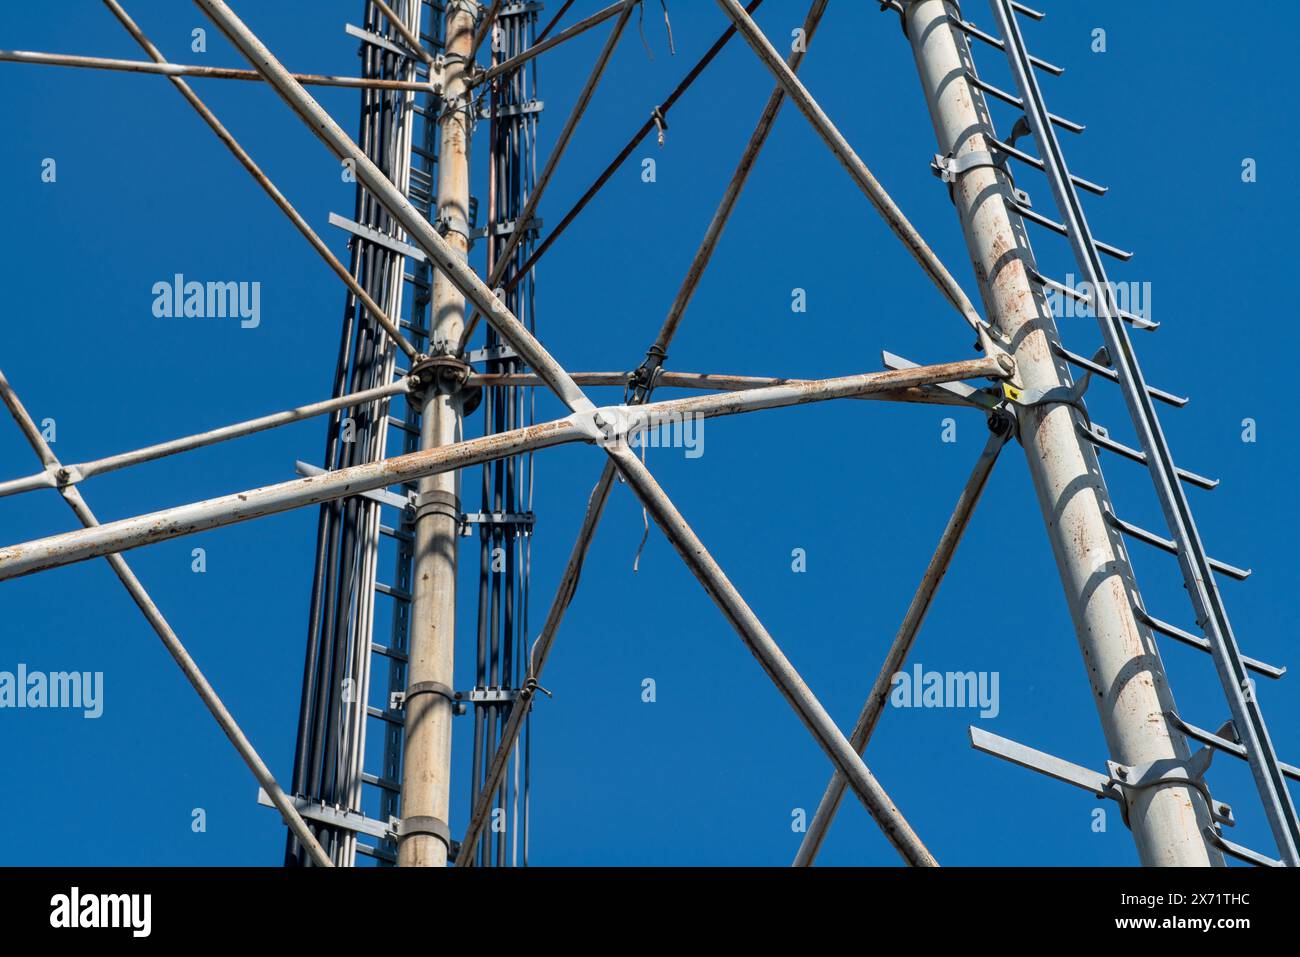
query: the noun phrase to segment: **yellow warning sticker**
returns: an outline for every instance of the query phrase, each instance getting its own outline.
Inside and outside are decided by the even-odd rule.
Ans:
[[[1020,401],[1023,393],[1018,389],[1004,381],[1002,384],[1003,391],[1006,398],[1014,402]]]

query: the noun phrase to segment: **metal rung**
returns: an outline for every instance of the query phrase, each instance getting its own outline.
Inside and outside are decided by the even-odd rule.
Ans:
[[[366,711],[368,716],[394,725],[400,727],[404,726],[404,717],[401,711],[387,711],[371,706],[367,706]]]
[[[361,854],[371,857],[389,864],[396,864],[397,860],[396,854],[389,850],[384,848],[368,845],[358,840],[355,844],[356,851]]]
[[[1040,214],[1028,206],[1013,199],[1010,204],[1017,209],[1021,216],[1046,228],[1062,236],[1069,237],[1069,232],[1065,225]],[[1121,261],[1127,262],[1133,257],[1133,253],[1100,241],[1093,240],[1097,250]]]
[[[401,787],[399,782],[362,771],[361,778],[363,783],[378,787],[384,790],[394,793],[400,793]]]
[[[357,223],[336,213],[330,213],[328,219],[331,224],[367,241],[388,249],[400,255],[408,257],[418,262],[424,262],[427,258],[422,250],[368,226]]]
[[[1008,155],[1040,171],[1044,171],[1044,164],[1042,160],[1022,151],[1010,144],[986,135],[987,139],[999,149]],[[1102,186],[1077,176],[1071,175],[1070,179],[1078,187],[1099,196],[1104,196],[1108,191],[1108,187]]]
[[[1207,826],[1203,830],[1206,837],[1222,851],[1243,861],[1262,867],[1283,867],[1283,862],[1268,857],[1241,845],[1236,844],[1224,838],[1217,828]]]
[[[518,2],[504,5],[499,10],[498,17],[504,17],[519,16],[539,11],[543,9],[543,4],[539,2]]]
[[[1084,304],[1089,308],[1093,308],[1091,298],[1068,286],[1055,280],[1046,277],[1033,268],[1028,268],[1028,273],[1031,278],[1046,288],[1051,289]],[[1160,323],[1145,319],[1130,312],[1122,310],[1116,310],[1120,319],[1138,329],[1149,331],[1153,331],[1160,327]]]
[[[390,414],[387,418],[388,425],[392,427],[397,428],[410,434],[420,435],[420,428]]]
[[[1109,437],[1103,427],[1093,423],[1090,429],[1078,424],[1078,430],[1083,437],[1094,444],[1135,462],[1146,465],[1147,458],[1144,452],[1124,445]],[[1176,472],[1181,479],[1195,486],[1208,490],[1214,490],[1219,484],[1219,480],[1208,478],[1181,468],[1176,467]]]
[[[403,542],[409,542],[413,541],[414,537],[411,533],[400,528],[396,529],[386,525],[380,524],[379,529],[380,533],[387,536]]]
[[[950,23],[966,34],[999,50],[1005,50],[1005,42],[981,30],[972,23],[949,17]],[[1034,66],[1054,76],[1061,76],[1065,72],[1063,68],[1043,60],[1035,56],[1030,55],[1029,60]]]
[[[1153,630],[1209,654],[1213,653],[1209,641],[1152,616],[1143,609],[1139,607],[1134,609],[1136,616]],[[1272,679],[1281,678],[1286,672],[1286,668],[1271,665],[1253,658],[1241,656],[1242,663],[1247,668]]]
[[[427,290],[431,289],[431,283],[411,273],[403,273],[403,279],[407,282],[419,289]],[[417,328],[403,321],[403,325],[408,328]],[[426,335],[428,330],[422,330]]]
[[[1039,21],[1045,19],[1046,14],[1024,5],[1014,0],[1011,4],[1012,8],[1018,12],[1034,20]]]
[[[1053,351],[1059,356],[1077,367],[1093,373],[1112,382],[1118,382],[1118,373],[1111,368],[1077,354],[1071,352],[1058,344],[1053,344]],[[1189,398],[1178,396],[1160,389],[1148,386],[1146,390],[1149,395],[1158,400],[1179,408],[1183,407],[1189,402]]]
[[[380,35],[351,24],[345,24],[344,29],[347,34],[371,45],[376,46],[402,57],[415,60],[416,54],[404,46],[398,44]]]
[[[1164,713],[1185,735],[1215,749],[1243,760],[1248,760],[1246,748],[1241,744],[1205,730],[1187,722],[1173,711]],[[1300,780],[1300,768],[1279,761],[1279,769],[1285,776],[1295,780]]]
[[[1092,309],[1091,298],[1058,281],[1047,278],[1035,269],[1029,267],[1028,274],[1032,279],[1047,288],[1054,290],[1075,300],[1086,304]],[[1123,310],[1116,310],[1120,319],[1136,328],[1151,331],[1157,329],[1160,324]]]
[[[966,71],[966,78],[973,86],[1001,101],[1023,111],[1023,100],[1018,97],[984,81],[972,72]],[[1054,114],[1049,114],[1050,121],[1055,125],[1069,132],[1080,134],[1086,129],[1084,125]]]
[[[1178,555],[1178,550],[1174,542],[1120,519],[1109,512],[1105,512],[1107,521],[1122,532],[1170,554]],[[1242,581],[1250,576],[1252,570],[1240,568],[1206,556],[1211,568],[1236,580]]]
[[[375,581],[375,590],[380,593],[394,598],[399,601],[408,603],[412,600],[412,596],[409,592],[393,587],[381,582]]]
[[[404,662],[408,660],[407,654],[391,647],[372,641],[371,644],[371,652],[375,654],[379,654],[394,660]]]

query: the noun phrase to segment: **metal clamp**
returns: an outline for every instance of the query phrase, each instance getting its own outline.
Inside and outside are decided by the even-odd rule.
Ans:
[[[404,709],[406,704],[411,698],[424,694],[432,694],[445,698],[451,703],[453,714],[458,716],[466,713],[466,706],[462,699],[462,694],[454,691],[446,685],[435,681],[427,681],[414,683],[404,691],[391,692],[390,697],[390,710],[396,711]]]
[[[459,523],[461,519],[460,499],[452,492],[441,490],[432,490],[419,494],[413,511],[412,524],[418,523],[421,519],[431,515],[438,515],[451,518]]]
[[[887,12],[891,10],[897,13],[899,17],[901,29],[905,37],[909,36],[905,12],[901,0],[879,0],[881,13]]]
[[[79,483],[84,477],[78,468],[74,465],[65,465],[58,463],[54,463],[46,467],[46,472],[51,476],[57,488],[61,489]]]
[[[1138,766],[1126,766],[1111,760],[1106,761],[1111,783],[1123,793],[1125,800],[1120,802],[1124,823],[1128,826],[1130,792],[1171,785],[1182,785],[1191,787],[1201,792],[1215,822],[1229,826],[1235,825],[1231,806],[1213,799],[1203,777],[1214,756],[1213,748],[1201,747],[1185,762],[1173,758],[1161,759]]]
[[[454,703],[457,699],[456,693],[448,686],[442,683],[434,681],[415,682],[407,688],[404,694],[404,703],[413,697],[424,694],[434,694],[445,698],[450,702]]]
[[[1069,405],[1081,414],[1085,422],[1091,425],[1089,413],[1083,402],[1083,396],[1087,389],[1091,379],[1091,371],[1070,386],[1039,387],[1031,389],[1020,389],[1007,382],[1002,382],[1002,392],[1005,399],[1016,406],[1027,408],[1054,403]]]
[[[624,397],[624,404],[640,404],[647,401],[663,372],[662,366],[667,357],[666,351],[656,344],[650,347],[641,365],[629,375]]]
[[[452,847],[452,840],[449,828],[446,822],[439,818],[431,816],[422,815],[404,818],[399,820],[395,818],[390,820],[390,830],[394,838],[399,841],[414,835],[425,835],[434,837],[441,841],[450,851]]]
[[[464,238],[469,248],[473,247],[475,240],[474,231],[470,224],[461,218],[443,214],[438,217],[433,223],[434,229],[445,238],[448,233],[456,233]]]
[[[954,184],[960,175],[972,169],[986,167],[991,167],[1005,171],[1004,165],[992,152],[984,150],[973,150],[956,157],[950,155],[935,154],[931,164],[932,170],[943,182]]]
[[[665,134],[669,128],[661,106],[656,105],[651,112],[651,119],[657,130],[657,139],[659,147],[663,147],[665,142]]]
[[[430,388],[436,388],[440,393],[453,395],[460,391],[465,384],[472,370],[468,363],[453,355],[441,354],[419,356],[409,371],[408,377],[412,391],[420,391]]]

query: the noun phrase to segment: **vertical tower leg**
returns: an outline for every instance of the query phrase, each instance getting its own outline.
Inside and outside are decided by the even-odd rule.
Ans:
[[[1112,507],[1093,448],[1077,433],[1073,408],[1055,403],[1020,410],[1020,436],[1058,567],[1111,758],[1130,767],[1168,758],[1188,759],[1187,740],[1164,716],[1176,708],[1152,634],[1133,614],[1140,599],[1124,547],[1103,517]],[[1033,257],[1021,218],[1010,205],[1010,184],[1000,168],[980,164],[959,175],[952,191],[989,319],[1014,343],[1014,357],[1026,388],[1069,385],[1069,372],[1050,348],[1059,335],[1042,295],[1029,280]],[[941,153],[957,155],[990,150],[985,135],[993,133],[983,94],[964,78],[975,70],[965,36],[949,24],[961,17],[949,0],[912,0],[905,4],[905,22]],[[1193,787],[1169,784],[1130,792],[1129,822],[1141,861],[1148,866],[1223,866],[1222,854],[1207,844],[1201,830],[1212,822],[1203,795]]]
[[[446,828],[449,809],[451,733],[455,618],[456,556],[459,516],[458,473],[451,472],[423,478],[419,484],[419,503],[414,529],[411,633],[406,701],[401,804],[403,824],[398,845],[398,866],[446,866],[450,839]],[[469,0],[451,0],[445,14],[446,60],[443,113],[439,120],[438,216],[449,244],[467,259],[469,244],[468,158],[470,127],[464,69],[472,53],[477,4]],[[461,435],[460,399],[434,368],[426,373],[421,425],[421,449],[454,443]],[[465,320],[465,300],[441,271],[434,275],[430,307],[430,353],[447,355],[457,348]]]

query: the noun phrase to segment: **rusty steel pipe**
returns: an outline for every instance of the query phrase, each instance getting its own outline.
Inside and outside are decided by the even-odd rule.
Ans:
[[[517,454],[572,442],[595,441],[601,435],[598,415],[619,425],[618,434],[631,435],[660,423],[689,416],[709,418],[848,397],[875,391],[972,378],[1004,377],[1008,372],[998,359],[982,358],[951,363],[774,386],[740,392],[691,397],[637,406],[591,407],[562,419],[402,455],[112,522],[91,530],[70,532],[0,549],[0,581],[141,546],[399,484]]]
[[[391,384],[283,411],[87,462],[66,466],[69,481],[75,482],[97,475],[215,444],[356,405],[410,392],[409,378],[404,378]],[[61,479],[48,469],[44,472],[0,483],[0,497],[43,487],[59,487]]]
[[[131,60],[125,59],[17,50],[0,50],[0,61],[38,65],[58,66],[179,77],[186,76],[261,82],[264,78],[254,70]],[[431,88],[430,82],[374,79],[316,74],[293,73],[293,77],[303,85],[355,88],[367,88],[422,92],[428,92]]]

